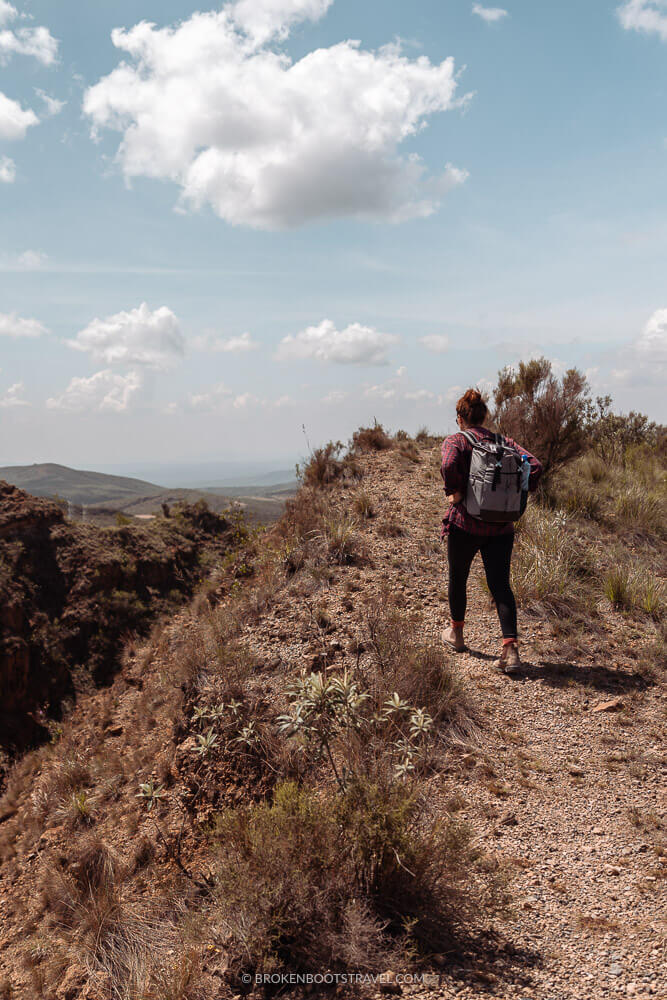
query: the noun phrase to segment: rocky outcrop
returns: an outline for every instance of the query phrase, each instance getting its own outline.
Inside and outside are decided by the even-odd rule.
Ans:
[[[123,640],[131,633],[145,631],[151,620],[189,595],[201,577],[203,552],[223,554],[237,534],[237,526],[201,505],[186,506],[167,519],[160,518],[144,526],[108,529],[68,522],[60,507],[0,481],[0,747],[23,749],[47,734],[42,720],[58,715],[64,698],[74,696],[73,672],[82,671],[96,683],[106,683],[116,669]]]

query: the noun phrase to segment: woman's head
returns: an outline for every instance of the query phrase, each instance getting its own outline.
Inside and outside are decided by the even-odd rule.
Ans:
[[[478,390],[470,388],[464,394],[458,401],[456,405],[457,418],[459,418],[466,424],[470,426],[482,426],[488,415],[488,408],[481,394]]]

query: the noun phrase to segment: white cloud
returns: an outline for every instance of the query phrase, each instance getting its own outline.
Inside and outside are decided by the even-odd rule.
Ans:
[[[322,401],[326,404],[331,404],[335,405],[344,401],[349,396],[348,392],[341,390],[331,390],[328,394],[324,396]]]
[[[50,117],[58,115],[64,108],[67,102],[53,97],[40,89],[34,90],[46,106],[46,114]]]
[[[667,308],[656,310],[649,319],[641,335],[635,345],[638,355],[642,362],[652,365],[664,366],[667,362]]]
[[[14,30],[3,27],[18,18],[19,14],[17,9],[5,0],[0,0],[0,33],[0,64],[6,63],[13,54],[22,55],[35,58],[44,65],[52,65],[57,58],[58,42],[46,27],[41,26],[33,27],[21,27]]]
[[[37,124],[39,120],[34,112],[30,109],[24,110],[19,103],[7,97],[4,93],[0,92],[0,139],[13,141],[23,139],[28,128]]]
[[[103,370],[89,377],[73,377],[63,395],[47,399],[46,407],[74,412],[93,411],[108,411],[120,413],[128,410],[134,398],[144,385],[140,372],[132,371],[125,375],[115,373],[110,370]]]
[[[363,393],[365,398],[396,402],[400,401],[409,402],[431,402],[437,398],[434,393],[424,388],[407,390],[403,387],[401,369],[396,377],[384,383],[366,386]]]
[[[81,351],[89,352],[94,359],[108,365],[138,365],[160,370],[171,367],[183,356],[185,344],[178,319],[172,311],[164,306],[152,312],[146,303],[142,303],[139,307],[129,311],[124,311],[104,319],[96,318],[72,340],[66,341],[70,346]]]
[[[0,156],[0,183],[12,183],[15,181],[16,173],[16,169],[14,161],[8,157],[4,156]]]
[[[230,400],[233,394],[229,388],[223,383],[219,383],[207,392],[189,395],[189,404],[190,408],[200,411],[214,411],[219,410],[222,406]]]
[[[387,352],[390,346],[398,342],[398,336],[382,333],[374,328],[355,323],[349,325],[342,330],[338,330],[332,321],[325,319],[319,325],[309,327],[295,335],[287,335],[280,343],[275,357],[280,360],[291,360],[312,359],[320,361],[341,364],[353,364],[382,365],[388,363]]]
[[[432,178],[416,152],[401,156],[400,145],[425,127],[431,115],[463,105],[465,99],[456,99],[457,78],[452,57],[433,65],[427,57],[406,58],[398,42],[370,52],[353,40],[311,51],[295,63],[284,51],[269,47],[271,39],[284,38],[295,21],[322,16],[330,0],[242,0],[219,11],[197,13],[175,26],[160,28],[144,22],[112,34],[113,43],[127,58],[85,93],[84,109],[95,129],[110,128],[123,134],[117,158],[127,179],[138,176],[170,179],[181,187],[180,205],[197,209],[208,203],[221,218],[232,224],[275,230],[319,219],[346,217],[396,222],[433,214],[446,191],[466,180],[467,172],[448,164]]]
[[[43,324],[35,319],[28,319],[20,317],[15,312],[10,314],[4,314],[0,313],[0,336],[8,336],[14,338],[36,338],[49,332]]]
[[[427,350],[431,352],[440,354],[448,351],[450,346],[450,342],[448,337],[444,335],[436,335],[429,335],[419,338],[419,343]]]
[[[244,353],[258,349],[259,344],[253,340],[249,331],[238,336],[227,338],[221,338],[215,337],[209,334],[194,338],[193,345],[196,350],[205,351],[227,353]]]
[[[367,386],[363,393],[366,398],[386,400],[397,398],[398,391],[395,383],[391,381],[386,383]]]
[[[335,0],[238,0],[229,8],[236,25],[256,42],[262,43],[272,37],[286,38],[292,24],[305,20],[317,21],[324,15]]]
[[[6,0],[0,0],[0,26],[2,26],[18,16],[18,11]]]
[[[24,382],[17,382],[8,388],[4,395],[0,396],[0,408],[13,408],[31,405],[23,398],[24,386]]]
[[[23,270],[37,270],[44,266],[48,259],[47,255],[41,251],[27,250],[18,255],[17,260],[18,267]]]
[[[472,7],[472,12],[488,23],[495,23],[508,16],[508,11],[502,8],[494,7],[486,7],[478,3],[474,3]]]
[[[423,402],[432,400],[436,398],[434,393],[425,389],[420,389],[403,393],[403,397],[405,400]]]
[[[628,0],[617,8],[617,14],[621,24],[627,30],[634,30],[646,33],[657,33],[663,40],[667,41],[667,0]]]
[[[250,392],[246,392],[235,395],[224,383],[219,383],[207,391],[189,396],[187,403],[189,409],[201,412],[230,414],[233,410],[242,411],[261,408],[266,409],[274,408],[281,409],[295,405],[295,401],[289,395],[284,395],[275,400],[262,399]]]
[[[260,401],[257,397],[250,393],[245,393],[236,396],[233,402],[234,409],[245,409],[251,406],[260,405]]]
[[[618,385],[633,387],[663,385],[667,374],[667,308],[656,310],[649,318],[640,336],[619,351],[616,358],[618,366],[611,371],[611,379]]]

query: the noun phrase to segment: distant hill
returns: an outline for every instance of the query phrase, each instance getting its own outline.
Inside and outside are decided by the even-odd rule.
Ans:
[[[62,465],[50,463],[0,468],[0,479],[25,490],[32,495],[40,497],[52,497],[57,495],[75,504],[91,504],[122,500],[130,500],[142,496],[156,495],[165,491],[164,487],[148,482],[127,477],[115,476],[83,470],[76,470]]]
[[[53,463],[45,463],[26,466],[0,467],[0,479],[20,488],[35,496],[45,498],[60,498],[68,501],[70,518],[103,524],[114,523],[118,514],[141,518],[160,513],[163,504],[192,503],[203,498],[214,511],[220,512],[233,502],[239,504],[250,518],[265,523],[275,521],[282,512],[285,499],[296,492],[296,483],[281,482],[275,485],[252,485],[240,488],[171,488],[134,478],[76,469]]]

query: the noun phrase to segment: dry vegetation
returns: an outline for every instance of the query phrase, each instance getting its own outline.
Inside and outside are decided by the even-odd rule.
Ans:
[[[461,683],[452,655],[424,634],[418,600],[408,606],[386,582],[374,548],[377,539],[401,542],[410,525],[377,509],[377,498],[362,477],[377,453],[388,453],[398,477],[428,462],[437,440],[423,430],[412,440],[402,431],[392,438],[378,424],[356,432],[347,451],[339,442],[317,450],[302,472],[302,488],[277,526],[251,534],[223,560],[186,613],[155,628],[148,642],[128,644],[121,671],[107,690],[89,692],[68,721],[52,726],[52,741],[13,763],[0,804],[1,997],[138,1000],[190,1000],[237,995],[245,976],[276,971],[426,969],[487,944],[489,920],[508,906],[507,866],[479,842],[466,817],[467,800],[455,787],[442,810],[434,808],[432,790],[449,776],[472,770],[491,801],[508,799],[511,789],[485,752],[484,696]],[[546,620],[572,644],[598,629],[607,613],[625,615],[651,635],[642,648],[642,668],[655,677],[664,648],[664,456],[648,438],[605,456],[598,446],[571,457],[520,524],[513,580],[524,611]],[[515,754],[517,776],[528,790],[544,765],[522,749],[509,721],[503,738]],[[601,918],[580,915],[580,927],[598,933],[608,928]],[[651,817],[637,812],[631,823],[657,837]],[[264,636],[285,652],[268,660]],[[400,571],[417,578],[420,566],[404,561]],[[422,559],[436,559],[432,544],[423,543]],[[375,574],[373,590],[364,589],[365,574]]]

